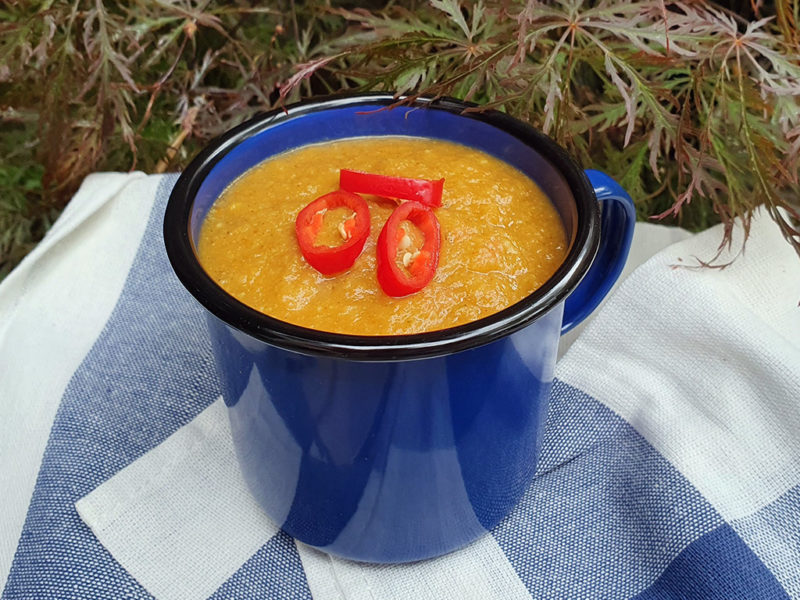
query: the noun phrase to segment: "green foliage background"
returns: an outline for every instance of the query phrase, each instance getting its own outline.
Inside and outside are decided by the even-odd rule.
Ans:
[[[89,172],[139,169],[149,173],[180,169],[207,140],[258,112],[311,95],[347,90],[390,90],[411,94],[454,96],[507,112],[539,127],[568,148],[585,167],[601,168],[618,179],[636,200],[640,219],[656,215],[694,230],[740,218],[747,226],[754,207],[764,205],[800,254],[798,168],[800,164],[800,0],[710,2],[536,0],[449,0],[343,3],[330,0],[273,2],[190,0],[134,0],[130,2],[11,0],[0,11],[0,279],[35,245]]]

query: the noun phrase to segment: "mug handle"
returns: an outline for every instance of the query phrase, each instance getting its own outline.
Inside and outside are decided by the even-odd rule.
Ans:
[[[561,334],[565,333],[577,325],[584,319],[598,306],[617,280],[624,266],[630,249],[636,217],[636,211],[633,201],[626,191],[608,175],[600,171],[588,169],[584,171],[597,197],[602,203],[600,242],[597,254],[591,266],[582,280],[566,299]]]

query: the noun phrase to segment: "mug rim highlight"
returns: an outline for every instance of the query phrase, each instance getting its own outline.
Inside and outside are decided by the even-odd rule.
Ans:
[[[577,222],[571,246],[563,263],[545,284],[518,302],[496,313],[466,324],[431,332],[404,335],[366,336],[326,332],[298,326],[261,313],[237,300],[220,287],[204,270],[198,259],[190,230],[191,218],[195,197],[204,179],[221,159],[241,142],[289,119],[299,118],[310,113],[363,104],[380,104],[388,107],[405,98],[386,93],[344,94],[308,100],[258,115],[212,140],[192,161],[179,178],[170,195],[164,217],[163,234],[168,257],[174,271],[184,286],[207,310],[230,326],[258,340],[289,350],[305,354],[370,362],[410,360],[443,356],[484,345],[520,330],[563,301],[579,283],[592,264],[600,242],[600,209],[593,189],[586,175],[567,152],[547,136],[525,123],[498,111],[489,110],[464,113],[465,109],[477,106],[449,98],[416,98],[413,105],[428,110],[443,110],[467,119],[476,119],[512,136],[531,147],[548,160],[567,182],[576,206]]]

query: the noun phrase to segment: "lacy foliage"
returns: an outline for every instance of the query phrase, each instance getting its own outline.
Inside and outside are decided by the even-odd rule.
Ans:
[[[640,217],[659,216],[696,230],[721,220],[727,227],[722,249],[737,217],[747,226],[756,206],[764,205],[799,255],[798,171],[800,167],[800,43],[797,0],[778,0],[767,8],[757,0],[735,9],[751,13],[747,19],[720,5],[703,2],[552,0],[548,2],[438,0],[336,6],[327,1],[254,3],[195,0],[112,2],[9,1],[0,11],[0,277],[37,241],[84,176],[92,171],[139,169],[154,173],[183,166],[202,143],[253,114],[308,95],[347,90],[392,90],[405,95],[453,96],[510,113],[539,127],[569,149],[584,166],[603,169],[618,179],[636,200]]]

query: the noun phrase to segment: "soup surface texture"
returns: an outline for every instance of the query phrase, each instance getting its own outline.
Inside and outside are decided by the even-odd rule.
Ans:
[[[502,161],[474,149],[444,141],[395,136],[351,139],[302,147],[269,159],[247,171],[225,190],[208,213],[197,245],[201,263],[209,275],[234,297],[261,312],[284,321],[322,331],[363,335],[391,335],[428,332],[471,322],[508,307],[534,291],[554,273],[565,257],[567,243],[560,217],[544,193],[525,175]],[[434,209],[441,226],[441,248],[438,268],[432,282],[415,294],[400,298],[389,297],[381,290],[376,277],[376,242],[383,225],[397,204],[374,196],[365,196],[371,214],[371,231],[363,251],[348,271],[326,278],[303,260],[295,234],[295,219],[299,211],[316,198],[339,188],[339,169],[346,169],[411,178],[445,179],[441,207]],[[327,220],[320,235],[334,228],[328,225]]]

